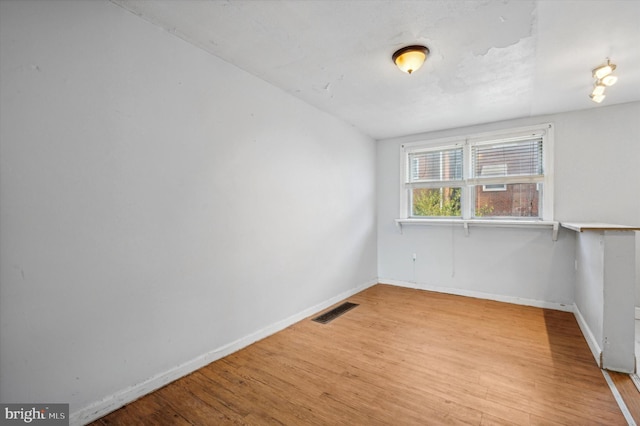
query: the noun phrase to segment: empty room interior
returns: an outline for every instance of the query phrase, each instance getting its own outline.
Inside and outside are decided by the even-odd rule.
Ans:
[[[0,403],[23,411],[4,410],[4,421],[41,404],[68,404],[68,424],[422,424],[636,424],[640,395],[633,386],[636,370],[636,321],[640,311],[640,1],[471,0],[467,1],[0,0]]]

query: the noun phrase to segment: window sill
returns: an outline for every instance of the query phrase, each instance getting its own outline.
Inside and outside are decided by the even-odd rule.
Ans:
[[[540,227],[553,229],[552,240],[557,242],[559,226],[559,222],[553,221],[531,220],[505,220],[497,219],[493,220],[483,219],[439,219],[433,218],[417,219],[396,219],[395,221],[401,233],[403,226],[427,226],[450,225],[454,225],[458,224],[463,226],[465,231],[465,235],[469,236],[469,225],[474,226],[521,228],[531,228]]]

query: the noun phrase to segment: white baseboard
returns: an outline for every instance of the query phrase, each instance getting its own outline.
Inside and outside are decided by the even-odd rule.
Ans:
[[[640,391],[640,378],[635,372],[634,374],[630,374],[630,377],[635,386],[639,393]]]
[[[378,280],[372,280],[320,303],[253,333],[209,352],[150,378],[142,382],[117,392],[103,399],[70,414],[70,425],[82,425],[87,424],[169,383],[187,375],[213,362],[252,344],[257,341],[267,337],[328,307],[376,284]]]
[[[602,350],[600,347],[598,342],[580,311],[578,307],[574,303],[573,311],[579,326],[586,341],[598,366],[602,369]]]
[[[569,312],[573,312],[573,305],[531,299],[480,292],[471,290],[461,289],[431,285],[427,284],[381,278],[377,281],[382,284],[386,284],[424,290],[469,297],[496,301],[515,304]]]

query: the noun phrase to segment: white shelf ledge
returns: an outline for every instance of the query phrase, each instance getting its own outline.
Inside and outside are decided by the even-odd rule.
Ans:
[[[566,222],[562,222],[562,227],[578,232],[591,231],[640,231],[640,227],[636,226],[631,226],[615,224],[601,223],[582,223]]]
[[[553,229],[552,240],[557,241],[559,227],[560,223],[555,221],[527,220],[498,220],[476,219],[437,219],[433,218],[425,219],[415,219],[396,219],[395,221],[401,233],[403,226],[429,226],[462,225],[465,230],[465,235],[469,236],[469,226],[501,227],[518,228],[533,228],[540,227]]]

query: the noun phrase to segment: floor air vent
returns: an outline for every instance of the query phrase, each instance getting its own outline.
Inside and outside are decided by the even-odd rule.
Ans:
[[[358,305],[358,304],[346,302],[333,309],[313,319],[313,321],[325,324],[340,316]]]

